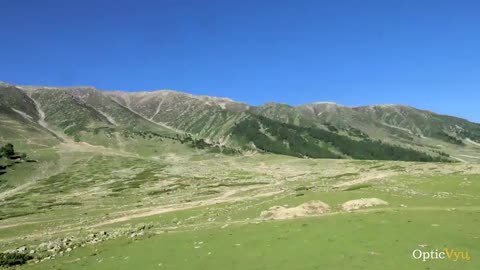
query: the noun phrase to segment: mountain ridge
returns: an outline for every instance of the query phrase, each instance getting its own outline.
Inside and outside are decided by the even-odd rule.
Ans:
[[[230,101],[235,103],[244,104],[250,107],[261,107],[270,104],[279,104],[297,108],[309,105],[332,105],[340,107],[353,108],[376,107],[407,107],[422,111],[444,116],[448,116],[466,120],[472,123],[480,124],[480,122],[475,121],[459,116],[436,112],[429,109],[421,108],[406,104],[394,103],[383,103],[359,105],[348,105],[340,104],[334,101],[316,101],[297,105],[268,101],[259,105],[252,105],[245,102],[235,100],[226,96],[213,96],[202,94],[194,94],[184,91],[172,89],[163,89],[163,88],[148,90],[131,91],[115,89],[116,90],[106,89],[100,89],[94,86],[52,86],[30,85],[16,85],[4,81],[0,81],[0,84],[14,86],[18,88],[33,89],[62,89],[66,90],[71,89],[90,89],[110,93],[120,93],[130,95],[143,94],[145,95],[158,93],[159,94],[166,93],[179,94],[201,99],[202,98],[207,98]]]
[[[131,92],[99,90],[91,86],[65,87],[35,86],[17,86],[2,82],[0,92],[7,101],[0,108],[14,118],[27,115],[38,122],[41,117],[38,108],[43,107],[43,118],[53,133],[70,137],[75,140],[112,147],[125,146],[125,141],[148,137],[169,138],[184,142],[186,138],[198,146],[231,147],[240,151],[253,150],[304,157],[327,158],[338,158],[419,160],[448,160],[477,161],[480,139],[480,125],[461,118],[439,114],[405,105],[389,104],[358,106],[345,106],[330,102],[317,102],[295,106],[271,102],[254,106],[228,98],[201,96],[170,90]],[[26,95],[36,104],[25,103]]]

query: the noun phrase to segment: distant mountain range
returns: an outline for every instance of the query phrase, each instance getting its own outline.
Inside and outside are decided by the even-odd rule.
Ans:
[[[288,155],[307,158],[339,158],[429,161],[480,161],[480,125],[460,118],[438,114],[401,105],[381,105],[354,107],[341,106],[334,103],[315,103],[298,106],[270,103],[259,106],[252,106],[226,98],[199,96],[168,90],[141,92],[100,91],[92,87],[68,87],[18,86],[0,82],[0,141],[23,140],[29,142],[52,144],[63,142],[83,142],[115,148],[123,141],[158,137],[180,142],[193,141],[201,148],[232,149],[239,152],[255,151]]]

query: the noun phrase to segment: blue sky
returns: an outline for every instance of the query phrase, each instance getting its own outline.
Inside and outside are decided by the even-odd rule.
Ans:
[[[250,1],[168,0],[150,1],[94,0],[74,1],[0,0],[2,12],[0,52],[0,80],[17,84],[52,85],[93,85],[100,89],[136,91],[140,90],[171,89],[197,94],[224,96],[255,105],[271,101],[295,105],[320,101],[333,101],[346,105],[364,105],[384,103],[404,104],[462,117],[480,122],[480,28],[480,1],[386,0]]]

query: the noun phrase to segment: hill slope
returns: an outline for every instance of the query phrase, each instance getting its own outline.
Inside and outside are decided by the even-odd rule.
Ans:
[[[479,161],[478,154],[479,150],[478,145],[480,133],[480,125],[463,119],[439,114],[402,105],[383,105],[352,107],[343,106],[332,103],[314,103],[295,107],[286,105],[268,103],[254,109],[256,114],[278,121],[299,126],[316,127],[355,137],[367,137],[388,143],[419,150],[424,152],[437,153],[441,152],[449,154],[460,160]]]
[[[315,103],[295,107],[281,104],[271,103],[256,107],[224,98],[197,96],[168,90],[145,92],[100,91],[92,87],[66,87],[18,86],[2,83],[0,87],[0,116],[3,122],[3,142],[16,137],[16,126],[38,132],[40,137],[53,137],[60,141],[71,140],[117,148],[124,146],[126,141],[136,143],[140,140],[156,138],[168,138],[182,142],[191,141],[195,145],[235,148],[239,150],[269,152],[300,157],[325,158],[382,159],[420,161],[444,161],[449,160],[478,161],[480,154],[480,125],[458,118],[441,115],[401,105],[386,105],[355,107],[348,107],[330,103]]]

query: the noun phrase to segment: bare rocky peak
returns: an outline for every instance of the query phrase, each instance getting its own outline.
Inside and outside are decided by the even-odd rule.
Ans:
[[[270,107],[293,107],[289,105],[284,103],[270,102],[266,102],[268,103],[265,103],[259,106],[260,108],[263,107],[267,108]]]
[[[325,101],[327,102],[315,102],[311,104],[318,105],[329,105],[342,106],[340,105],[335,102],[331,102]]]
[[[128,107],[131,104],[138,103],[141,107],[144,104],[164,102],[163,106],[169,103],[172,107],[181,104],[201,104],[215,108],[225,109],[240,112],[245,111],[251,108],[247,103],[238,102],[226,97],[199,96],[177,91],[165,89],[160,90],[136,92],[114,91],[98,91],[95,87],[89,86],[62,86],[58,87],[44,86],[21,85],[19,86],[0,81],[0,86],[9,86],[18,88],[26,92],[30,92],[44,90],[55,90],[62,91],[84,101],[94,95],[100,94],[111,97],[117,102]],[[402,114],[409,113],[419,113],[424,112],[431,114],[433,112],[418,110],[409,106],[394,104],[384,104],[365,106],[346,106],[338,104],[334,102],[318,102],[296,106],[281,103],[269,102],[258,107],[263,109],[274,108],[299,109],[300,111],[312,113],[318,115],[324,112],[328,112],[332,114],[341,113],[356,113],[360,111],[367,113],[369,112],[379,114],[387,112],[398,113]]]
[[[14,85],[1,81],[0,82],[0,86],[5,87],[13,87]]]
[[[120,97],[131,100],[132,99],[140,100],[140,102],[146,102],[154,100],[160,100],[176,102],[180,101],[183,103],[191,101],[192,102],[200,102],[206,105],[226,109],[234,108],[238,109],[242,109],[246,110],[250,106],[244,103],[237,102],[229,98],[223,97],[202,96],[198,96],[187,93],[170,90],[156,90],[154,91],[131,92],[115,91],[106,91],[105,94],[115,97]]]
[[[298,106],[296,107],[301,110],[308,111],[313,114],[318,116],[324,112],[337,112],[337,111],[350,109],[351,107],[340,105],[334,102],[316,102],[314,103],[306,104]]]
[[[360,111],[386,111],[399,112],[413,110],[419,111],[412,107],[406,105],[396,104],[380,104],[376,105],[358,106],[347,106],[343,105],[333,102],[314,102],[316,103],[305,104],[296,107],[303,108],[311,110],[320,111],[343,111],[347,110]]]
[[[30,91],[38,90],[55,90],[74,91],[82,91],[88,90],[90,91],[97,90],[95,87],[91,86],[62,86],[58,87],[48,86],[41,86],[23,85],[17,85],[16,87],[23,90],[32,90]]]

